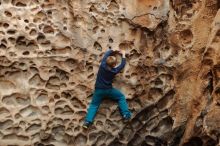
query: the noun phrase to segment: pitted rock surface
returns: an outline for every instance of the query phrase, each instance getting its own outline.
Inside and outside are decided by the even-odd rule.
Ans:
[[[0,146],[117,146],[220,146],[220,117],[220,86],[219,82],[220,76],[220,0],[214,0],[93,0],[0,0]],[[122,91],[126,97],[133,116],[129,123],[124,123],[119,112],[116,101],[104,100],[100,107],[92,127],[88,131],[83,130],[82,126],[92,95],[99,65],[105,51],[109,48],[118,49],[124,46],[127,42],[127,63],[124,69],[115,79],[114,86]]]

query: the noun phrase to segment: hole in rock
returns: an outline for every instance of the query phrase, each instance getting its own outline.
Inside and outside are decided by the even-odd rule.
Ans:
[[[77,145],[86,145],[87,139],[87,137],[83,135],[81,133],[77,135],[74,141],[74,144]]]
[[[52,11],[50,10],[48,10],[47,13],[48,15],[52,15]]]
[[[10,115],[10,113],[8,109],[2,107],[1,109],[0,107],[0,116],[2,117]]]
[[[80,89],[79,90],[84,92],[88,89],[87,86],[79,84],[76,86],[76,89]]]
[[[4,23],[3,26],[4,28],[8,28],[9,26],[9,24],[8,23]]]
[[[71,97],[71,94],[67,91],[63,91],[61,94],[61,97],[68,99],[72,98]]]
[[[188,15],[186,16],[190,15],[193,16],[191,15],[197,11],[197,10],[195,7],[193,10],[193,6],[197,3],[199,2],[195,0],[188,0],[180,1],[172,0],[172,5],[177,14],[182,16],[184,15]],[[189,11],[189,10],[191,10],[190,14]]]
[[[102,31],[100,32],[105,33],[105,30],[103,29],[100,30]]]
[[[167,133],[172,131],[173,121],[174,120],[170,117],[168,117],[166,118],[161,120],[159,123],[156,127],[157,128],[154,128],[151,132],[151,134],[157,137],[163,136],[160,134],[164,133]]]
[[[49,103],[49,99],[47,94],[40,94],[36,99],[36,104],[39,106],[45,105]]]
[[[96,142],[91,146],[98,146],[96,145],[102,146],[106,146],[104,143],[103,145],[104,141],[103,141],[106,137],[106,135],[101,135],[97,138]]]
[[[5,44],[7,44],[7,42],[4,38],[1,42]]]
[[[11,35],[12,35],[16,33],[16,30],[11,29],[6,32]]]
[[[26,127],[26,122],[22,121],[20,121],[19,124],[20,127]]]
[[[50,112],[50,108],[47,106],[43,106],[42,109],[46,112]]]
[[[43,86],[45,82],[40,76],[39,74],[35,74],[30,80],[29,78],[29,84],[39,86]]]
[[[220,38],[220,29],[219,29],[216,34],[216,36],[219,36]]]
[[[124,144],[118,141],[115,141],[111,143],[107,146],[126,146]],[[136,145],[138,146],[140,144]],[[135,144],[134,146],[136,146]],[[130,145],[129,144],[129,146],[130,146]],[[132,145],[131,144],[131,146],[132,146]]]
[[[113,39],[111,38],[109,38],[109,43],[113,43]]]
[[[95,50],[103,51],[102,50],[102,46],[96,41],[93,46]]]
[[[93,79],[94,77],[94,73],[90,74],[87,78],[89,79]]]
[[[217,87],[215,90],[215,94],[219,96],[220,94],[220,87]]]
[[[97,26],[96,25],[93,29],[93,32],[96,33],[99,27]]]
[[[93,61],[92,62],[97,60],[98,58],[98,56],[94,54],[92,54],[89,56],[89,60]]]
[[[103,122],[102,121],[98,121],[94,124],[97,126],[101,126],[99,127],[103,126]]]
[[[129,75],[125,75],[125,78],[130,79],[131,76]]]
[[[155,101],[157,99],[161,98],[161,97],[163,94],[163,90],[160,88],[151,88],[149,91],[148,95],[150,99],[151,100]]]
[[[110,4],[109,4],[108,8],[110,11],[114,11],[119,9],[119,5],[118,4],[115,0],[111,0]]]
[[[207,142],[204,142],[204,146],[216,146],[218,142],[215,140],[211,138],[207,138],[209,139],[205,141]]]
[[[219,42],[220,38],[220,30],[218,30],[215,37],[214,36],[213,42]]]
[[[12,15],[12,13],[8,11],[5,11],[4,13],[7,17],[11,17]]]
[[[78,117],[80,118],[78,119],[83,119],[81,118],[85,117],[86,113],[85,111],[78,111],[76,113],[75,111],[75,115]]]
[[[25,51],[21,54],[25,55],[29,55],[30,54],[29,51]]]
[[[172,100],[175,94],[175,91],[173,90],[171,90],[163,96],[158,102],[157,106],[159,110],[162,110],[166,108],[167,105],[168,107],[168,103],[171,102],[172,102]]]
[[[57,108],[56,107],[55,112],[56,115],[61,114],[63,113],[63,109],[61,108]]]
[[[2,44],[0,44],[0,48],[2,49],[6,49],[8,47],[6,45]]]
[[[35,118],[42,115],[41,114],[41,113],[37,107],[31,106],[27,106],[29,107],[26,107],[22,109],[21,109],[19,113],[21,114],[21,116],[26,118],[29,117]]]
[[[27,141],[30,139],[26,136],[19,135],[13,134],[7,134],[9,135],[5,135],[4,134],[3,139],[8,140],[13,140],[11,141],[18,140],[23,141]]]
[[[33,124],[29,126],[26,130],[28,133],[31,132],[35,131],[39,131],[41,127],[41,125],[37,124]]]
[[[40,33],[39,32],[37,39],[38,42],[41,43],[45,42],[46,38],[44,34]]]
[[[58,76],[59,77],[61,81],[68,81],[69,79],[69,73],[65,71],[60,69],[56,69],[56,76]]]
[[[93,71],[93,66],[89,66],[87,70],[88,70],[89,73]]]
[[[3,129],[1,130],[9,128],[13,126],[13,121],[9,119],[1,122],[0,123],[0,129]]]
[[[28,34],[32,35],[32,36],[37,34],[37,31],[35,29],[31,29],[30,33]]]
[[[43,32],[46,33],[52,33],[53,35],[54,31],[53,27],[52,27],[48,25],[46,25],[45,27],[44,25]]]
[[[60,125],[57,126],[52,128],[52,133],[51,133],[54,137],[56,139],[63,139],[63,137],[65,133],[64,128],[65,130],[65,127]]]
[[[12,0],[12,5],[19,7],[25,7],[26,6],[25,1]]]
[[[63,107],[62,115],[73,115],[74,111],[67,105],[65,105],[64,109]]]
[[[182,39],[183,44],[187,44],[191,43],[193,36],[192,31],[189,29],[187,29],[180,32],[180,39]]]
[[[85,109],[86,107],[78,98],[74,97],[71,99],[71,102],[73,106],[73,107],[81,109]]]
[[[167,74],[163,73],[159,76],[162,80],[170,81],[173,80],[173,76],[171,74]]]
[[[149,146],[167,146],[167,142],[157,137],[155,137],[148,135],[150,136],[146,136],[145,139],[145,140],[142,144],[142,146],[144,142],[144,146],[146,145]]]
[[[24,20],[25,23],[29,23],[29,20],[27,19]]]
[[[25,30],[28,31],[29,29],[29,27],[27,26],[25,26]]]
[[[54,95],[54,99],[60,99],[60,96],[56,94]]]
[[[17,44],[20,45],[26,45],[25,38],[24,36],[19,36],[16,41]]]
[[[53,85],[49,83],[46,83],[46,88],[53,90],[60,90],[60,86],[58,85]]]
[[[18,112],[16,115],[15,113],[15,118],[18,119],[22,118],[21,117],[21,116]]]
[[[155,84],[155,86],[158,86],[163,85],[163,81],[159,78],[157,78],[153,81],[151,82]]]
[[[63,106],[67,103],[63,100],[60,100],[55,103],[55,107],[58,107]]]
[[[143,138],[137,133],[135,133],[134,137],[129,141],[128,146],[140,146],[138,145],[143,146],[141,144],[143,140]],[[144,146],[154,146],[152,145],[147,145],[149,144],[145,145],[147,144],[143,145]],[[148,141],[146,142],[149,142],[149,138]]]
[[[30,67],[30,72],[37,74],[39,71],[38,72],[38,68],[34,67],[35,65],[35,64],[31,64],[34,65]]]
[[[16,19],[21,20],[21,17],[19,16],[16,17],[18,18]]]
[[[190,138],[188,142],[183,144],[183,146],[203,146],[203,142],[201,138],[197,137],[193,137],[191,138]]]
[[[68,58],[68,60],[67,58],[65,62],[66,64],[69,68],[74,69],[77,67],[77,62],[78,64],[77,60],[70,58]]]
[[[39,48],[38,47],[37,43],[33,40],[31,40],[31,41],[27,43],[27,48],[31,50],[35,50]]]
[[[220,0],[217,0],[217,8],[220,9]]]
[[[19,105],[25,106],[29,104],[30,104],[30,98],[29,97],[25,98],[27,97],[23,98],[25,97],[18,97],[20,96],[16,97],[16,100]]]
[[[89,10],[89,12],[93,12],[97,9],[93,6],[95,5],[92,5]]]
[[[17,105],[23,106],[28,105],[30,103],[30,99],[29,97],[25,97],[25,95],[22,95],[18,93],[13,93],[13,94],[6,96],[5,95],[2,99],[2,102],[7,105],[8,105],[19,106]]]
[[[51,135],[45,131],[43,130],[41,130],[39,135],[41,140],[46,142],[48,139],[49,141],[49,139]],[[55,146],[52,144],[48,145],[43,145],[46,146]]]
[[[50,77],[49,78],[48,83],[52,84],[53,85],[59,85],[60,83],[60,79],[56,76],[52,76]]]

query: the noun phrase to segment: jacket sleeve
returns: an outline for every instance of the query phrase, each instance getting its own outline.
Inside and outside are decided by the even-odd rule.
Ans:
[[[124,58],[122,58],[121,63],[118,67],[115,68],[115,73],[119,73],[125,66],[126,62],[126,59]]]
[[[109,56],[110,56],[113,51],[109,49],[109,50],[105,52],[107,53],[105,53],[103,58],[101,62],[101,67],[102,65],[105,69],[107,66],[106,61]]]

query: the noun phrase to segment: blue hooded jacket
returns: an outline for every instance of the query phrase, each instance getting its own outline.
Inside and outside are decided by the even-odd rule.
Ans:
[[[112,50],[108,50],[105,54],[101,62],[101,64],[99,68],[97,76],[95,85],[95,89],[111,89],[112,87],[112,83],[114,78],[116,74],[120,72],[124,67],[126,63],[126,59],[122,57],[121,64],[119,66],[112,68],[108,67],[107,63],[106,65],[106,61],[108,57],[109,56],[110,56],[113,51]]]

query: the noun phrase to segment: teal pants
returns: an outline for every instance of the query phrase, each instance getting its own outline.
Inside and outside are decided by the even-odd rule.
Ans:
[[[131,112],[129,111],[127,103],[124,95],[118,90],[114,88],[110,88],[112,89],[95,89],[92,100],[89,106],[85,120],[85,121],[90,122],[92,123],[99,107],[103,98],[109,98],[114,100],[118,102],[119,107],[121,115],[126,118],[130,118],[131,116]]]

